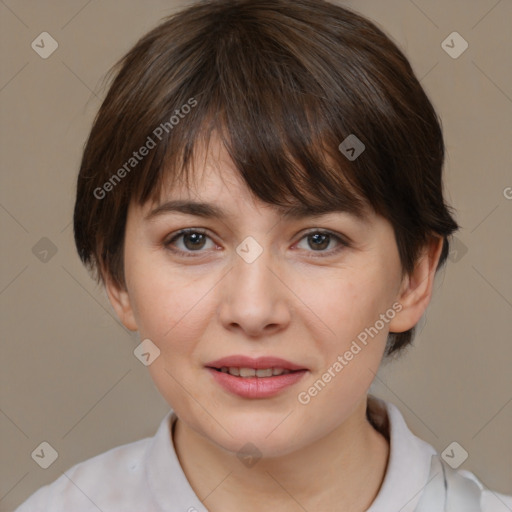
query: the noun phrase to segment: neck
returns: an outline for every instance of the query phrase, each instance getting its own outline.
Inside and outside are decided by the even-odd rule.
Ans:
[[[374,429],[367,419],[366,414],[367,401],[365,396],[351,416],[340,426],[325,437],[301,449],[282,457],[261,459],[252,467],[244,467],[235,454],[223,450],[188,427],[180,420],[176,420],[173,437],[176,451],[184,472],[197,496],[203,498],[205,506],[212,512],[242,510],[249,512],[261,510],[261,503],[272,503],[272,509],[277,512],[305,510],[339,510],[342,502],[344,512],[358,512],[367,510],[377,495],[384,477],[389,453],[389,445],[385,437]]]

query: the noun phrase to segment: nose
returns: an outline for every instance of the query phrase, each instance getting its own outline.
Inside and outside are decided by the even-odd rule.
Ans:
[[[293,294],[288,287],[284,276],[280,275],[277,265],[273,264],[273,259],[270,250],[265,249],[253,262],[237,254],[234,258],[233,266],[225,277],[219,312],[220,323],[227,329],[233,331],[241,331],[246,337],[255,338],[265,337],[285,329],[289,325],[291,318],[291,306],[290,299]]]

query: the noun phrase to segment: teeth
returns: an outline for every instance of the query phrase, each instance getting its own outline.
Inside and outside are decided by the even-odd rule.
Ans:
[[[223,373],[228,373],[231,375],[244,378],[256,377],[263,378],[268,377],[277,376],[290,373],[290,370],[279,368],[257,369],[249,368],[227,367],[223,367],[219,369]]]
[[[240,368],[239,371],[239,376],[242,377],[255,377],[256,375],[256,370],[252,368]]]
[[[271,369],[257,369],[256,372],[256,376],[259,377],[271,377],[273,374],[273,370]]]

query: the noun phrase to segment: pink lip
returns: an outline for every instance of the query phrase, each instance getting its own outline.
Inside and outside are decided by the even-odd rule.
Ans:
[[[284,389],[296,383],[303,377],[307,370],[299,370],[292,373],[277,376],[258,378],[260,377],[250,377],[246,378],[233,376],[228,373],[221,372],[212,368],[208,369],[215,381],[228,391],[239,396],[246,398],[266,398],[276,395]]]
[[[303,370],[307,369],[303,367],[283,359],[269,356],[256,358],[253,358],[241,355],[233,355],[207,363],[205,366],[212,368],[232,367],[260,369],[273,368],[280,368],[290,370]]]
[[[244,398],[265,398],[273,396],[277,394],[286,388],[296,383],[304,376],[307,371],[305,368],[280,358],[270,357],[262,357],[254,359],[246,356],[230,356],[209,363],[205,365],[215,381],[228,391]],[[290,370],[292,373],[269,377],[252,377],[246,378],[234,376],[218,371],[222,367],[232,367],[262,369],[271,368],[280,368]]]

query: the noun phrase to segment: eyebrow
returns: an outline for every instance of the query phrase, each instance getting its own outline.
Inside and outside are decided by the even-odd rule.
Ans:
[[[147,222],[162,215],[175,212],[205,218],[215,218],[224,220],[231,216],[231,215],[220,207],[212,203],[192,201],[188,200],[170,200],[158,206],[149,212],[144,218]],[[299,220],[309,217],[318,217],[338,212],[351,214],[362,221],[366,217],[362,211],[347,208],[340,205],[335,207],[328,205],[320,207],[313,207],[309,205],[301,204],[296,205],[284,206],[275,205],[275,208],[283,218]]]

